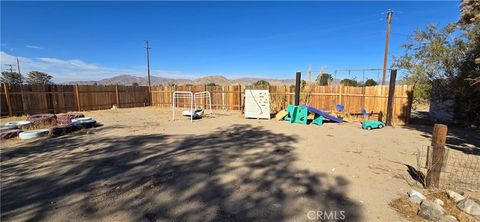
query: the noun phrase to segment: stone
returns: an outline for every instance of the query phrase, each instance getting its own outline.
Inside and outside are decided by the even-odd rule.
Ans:
[[[446,215],[442,217],[439,221],[440,222],[458,222],[457,218],[451,215]]]
[[[476,216],[480,216],[480,205],[474,201],[468,198],[462,200],[457,203],[457,207],[464,212],[468,214]]]
[[[421,204],[422,201],[426,199],[426,197],[421,193],[413,189],[411,189],[411,190],[407,192],[408,196],[409,196],[408,200],[413,203],[417,204]]]
[[[433,201],[443,207],[444,206],[444,202],[443,201],[439,199],[436,199]]]
[[[444,211],[442,207],[438,204],[437,203],[426,200],[423,200],[421,204],[418,212],[418,216],[422,217],[428,220],[437,221],[441,219],[444,215]]]
[[[447,190],[447,195],[456,202],[458,202],[464,199],[465,199],[465,197],[461,195],[456,192],[451,190]]]
[[[421,202],[425,199],[421,199],[419,196],[415,195],[413,195],[409,197],[408,200],[410,202],[416,204],[421,204]]]

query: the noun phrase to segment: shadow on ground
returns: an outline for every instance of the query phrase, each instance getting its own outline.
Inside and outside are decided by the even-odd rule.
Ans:
[[[452,126],[448,126],[447,137],[446,143],[448,147],[462,152],[466,154],[480,155],[480,131],[477,129],[472,129]],[[431,138],[433,130],[433,124],[409,124],[405,128],[416,130],[423,132],[423,136],[427,138]]]
[[[308,211],[321,211],[340,220],[344,214],[347,221],[361,221],[360,206],[349,199],[345,193],[350,182],[344,177],[312,172],[295,167],[296,154],[293,145],[297,143],[297,138],[246,125],[234,125],[227,128],[220,128],[210,134],[179,136],[156,134],[135,136],[97,137],[82,133],[35,142],[1,152],[2,168],[1,208],[3,220],[62,220],[66,219],[85,220],[105,219],[125,221],[154,221],[159,220],[198,221],[309,220]]]

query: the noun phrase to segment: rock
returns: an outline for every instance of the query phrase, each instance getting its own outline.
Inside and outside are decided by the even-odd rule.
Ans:
[[[407,192],[408,196],[409,196],[408,200],[413,203],[418,204],[419,204],[424,200],[427,198],[421,193],[413,189],[411,189],[411,190]]]
[[[457,218],[451,215],[446,215],[442,217],[439,221],[440,222],[458,222]]]
[[[465,197],[461,195],[456,192],[451,190],[447,190],[447,195],[456,202],[458,202],[464,199],[465,199]]]
[[[415,195],[413,195],[409,197],[408,200],[410,202],[416,204],[421,204],[421,202],[425,199],[421,199],[419,196]]]
[[[443,201],[439,199],[436,199],[433,201],[443,207],[444,206],[444,202]]]
[[[422,217],[428,220],[437,221],[441,219],[444,215],[444,211],[442,207],[438,204],[437,203],[426,200],[423,200],[421,204],[418,212],[418,216]]]
[[[480,216],[480,205],[471,199],[465,198],[457,203],[457,207],[464,212],[475,216]]]

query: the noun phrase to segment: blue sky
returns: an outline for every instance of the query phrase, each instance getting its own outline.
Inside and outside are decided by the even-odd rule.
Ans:
[[[145,75],[145,57],[144,40],[149,40],[151,47],[151,67],[153,75],[178,78],[194,78],[210,75],[223,75],[229,78],[248,77],[293,78],[296,70],[306,71],[310,65],[316,74],[321,69],[331,70],[335,69],[382,68],[385,39],[386,17],[385,13],[389,8],[394,11],[389,59],[404,52],[400,47],[415,30],[431,23],[441,26],[457,20],[459,16],[458,2],[248,2],[7,2],[1,1],[1,48],[2,70],[16,57],[20,57],[22,73],[35,69],[51,73],[57,82],[83,80],[95,80],[122,74]],[[377,73],[366,73],[376,78]]]

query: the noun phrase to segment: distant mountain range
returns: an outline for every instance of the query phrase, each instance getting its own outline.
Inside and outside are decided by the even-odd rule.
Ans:
[[[195,85],[200,84],[200,85],[205,84],[214,83],[222,86],[239,84],[244,85],[250,85],[260,80],[265,80],[271,85],[291,85],[295,84],[295,79],[276,79],[254,78],[242,78],[234,79],[230,80],[223,76],[208,76],[192,80],[188,79],[176,79],[166,78],[155,76],[151,76],[151,85],[162,85],[177,84],[175,85],[191,84]],[[137,83],[140,85],[148,85],[147,77],[142,77],[127,75],[122,75],[100,80],[96,81],[83,81],[69,82],[65,84],[76,84],[89,85],[93,84],[106,85],[113,85],[117,84],[122,85],[131,85]]]

